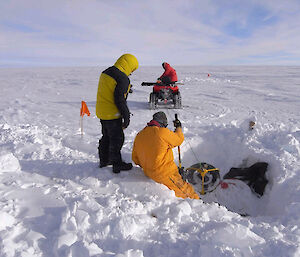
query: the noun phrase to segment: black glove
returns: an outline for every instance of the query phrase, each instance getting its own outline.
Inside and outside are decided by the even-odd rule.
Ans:
[[[129,86],[129,88],[128,93],[132,93],[133,92],[132,87],[133,87],[131,83]]]
[[[186,181],[186,173],[184,169],[184,167],[179,168],[178,166],[178,169],[179,173],[184,181]]]
[[[130,117],[126,118],[123,119],[122,128],[125,129],[129,126],[130,121]]]
[[[182,127],[181,123],[179,119],[174,119],[176,120],[173,120],[174,127],[176,128],[180,127],[181,128]]]

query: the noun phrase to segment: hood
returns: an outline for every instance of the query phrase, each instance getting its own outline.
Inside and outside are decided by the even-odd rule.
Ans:
[[[163,65],[162,65],[165,70],[167,70],[171,67],[170,66],[167,62],[164,62]]]
[[[138,69],[138,61],[136,57],[134,55],[130,54],[125,54],[120,57],[119,58],[114,65],[117,68],[128,76],[129,75],[137,69]]]
[[[146,126],[153,126],[162,127],[162,125],[158,122],[154,120],[152,120],[146,124],[148,125]]]

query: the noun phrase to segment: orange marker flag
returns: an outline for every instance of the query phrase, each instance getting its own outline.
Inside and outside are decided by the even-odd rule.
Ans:
[[[90,113],[87,106],[85,101],[82,101],[81,103],[80,116],[81,116],[80,120],[80,124],[81,136],[83,135],[83,118],[84,114],[88,114],[86,115],[90,116]]]
[[[90,113],[85,101],[82,101],[81,103],[80,116],[83,117],[85,113],[86,114],[89,116],[90,116]]]

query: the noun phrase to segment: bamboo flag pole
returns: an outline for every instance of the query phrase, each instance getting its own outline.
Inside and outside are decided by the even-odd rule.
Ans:
[[[80,125],[81,137],[83,134],[83,116],[81,116],[80,119]]]
[[[81,102],[80,117],[80,124],[81,136],[83,136],[83,117],[86,113],[89,117],[90,115],[90,113],[85,101],[83,101]]]
[[[181,159],[180,146],[178,146],[178,151],[179,165],[180,170],[182,166],[181,163]],[[179,115],[175,114],[175,120],[178,120],[178,116]]]

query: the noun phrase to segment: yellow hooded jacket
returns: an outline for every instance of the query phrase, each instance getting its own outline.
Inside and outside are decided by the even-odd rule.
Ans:
[[[157,182],[166,185],[169,189],[174,190],[177,197],[199,199],[199,196],[195,192],[192,186],[184,181],[182,179],[178,171],[178,168],[174,160],[172,148],[181,145],[184,140],[184,136],[181,128],[177,128],[174,133],[167,128],[155,126],[148,126],[141,130],[137,135],[134,141],[132,156],[134,163],[142,167],[145,175]]]
[[[117,119],[122,117],[125,119],[129,119],[130,115],[129,110],[127,106],[126,100],[128,92],[130,88],[130,81],[128,77],[130,74],[138,68],[138,61],[136,57],[130,54],[124,54],[118,59],[114,65],[108,68],[102,72],[99,79],[97,96],[96,109],[96,114],[98,118],[104,120],[108,120]]]

